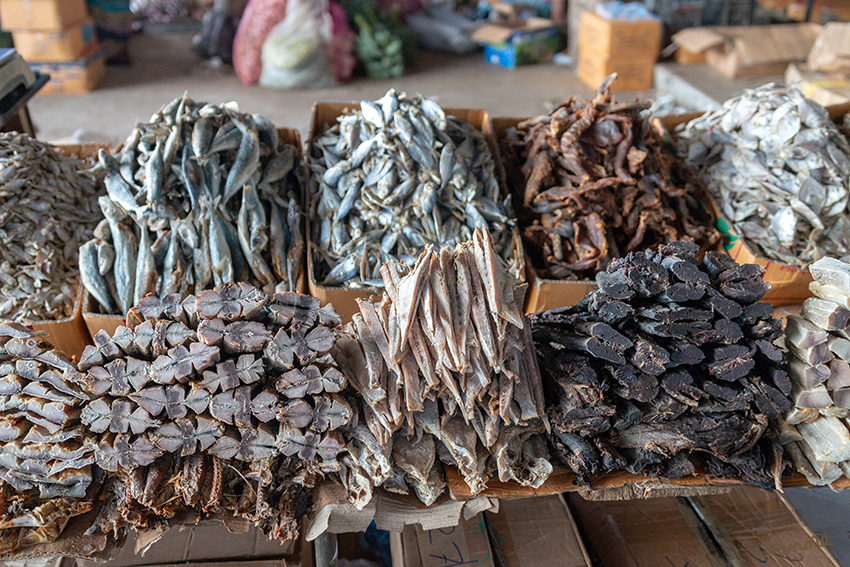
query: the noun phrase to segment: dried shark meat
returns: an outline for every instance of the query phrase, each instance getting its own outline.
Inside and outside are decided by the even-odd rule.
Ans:
[[[543,381],[547,388],[548,414],[553,433],[550,440],[557,458],[575,472],[578,483],[586,484],[593,475],[621,469],[666,478],[678,478],[702,471],[713,477],[739,477],[764,488],[775,487],[784,470],[782,449],[767,424],[790,409],[791,380],[783,369],[784,355],[772,342],[783,333],[781,320],[773,318],[773,306],[759,301],[770,287],[762,281],[763,267],[737,264],[728,255],[709,251],[700,263],[697,244],[677,241],[653,251],[632,253],[612,263],[607,271],[597,274],[598,289],[574,307],[532,315],[533,334]]]
[[[693,120],[676,133],[678,148],[691,166],[700,173],[727,218],[752,249],[764,256],[801,269],[825,255],[845,259],[850,255],[850,217],[848,213],[850,170],[850,145],[830,119],[824,108],[807,98],[795,87],[779,87],[769,84],[724,102],[723,107]]]
[[[0,135],[0,246],[2,253],[0,260],[0,318],[22,322],[63,319],[72,316],[79,290],[80,278],[76,260],[77,248],[91,237],[100,215],[96,205],[98,186],[94,177],[82,171],[90,167],[81,160],[61,154],[51,147],[25,134],[7,132]]]
[[[470,238],[475,227],[487,227],[492,233],[497,253],[508,262],[514,276],[522,276],[509,200],[501,192],[494,158],[483,133],[461,119],[446,115],[436,103],[419,95],[412,97],[392,89],[376,102],[363,100],[359,108],[345,113],[313,141],[309,164],[312,174],[310,205],[317,281],[327,286],[366,287],[383,287],[380,269],[385,262],[395,260],[411,268],[426,245],[453,247]]]
[[[797,469],[805,475],[811,484],[822,485],[831,483],[843,476],[850,476],[850,381],[850,264],[831,258],[822,258],[809,266],[814,279],[810,287],[815,296],[806,300],[803,304],[800,317],[789,315],[786,327],[785,343],[790,353],[789,374],[793,384],[792,397],[795,407],[785,415],[780,428],[786,448],[793,458]]]
[[[353,503],[360,508],[369,502],[374,487],[381,486],[391,491],[407,493],[410,487],[425,504],[433,503],[445,487],[441,463],[457,467],[474,494],[481,491],[494,470],[501,481],[514,480],[537,488],[546,480],[552,469],[542,434],[548,426],[545,416],[543,393],[528,326],[514,296],[515,281],[497,254],[488,231],[476,228],[472,241],[435,251],[427,247],[410,271],[393,261],[381,267],[385,290],[380,302],[359,301],[360,311],[339,334],[332,353],[362,401],[362,413],[345,432],[350,438],[340,476]]]
[[[40,338],[40,334],[14,323],[0,323],[0,553],[12,552],[20,546],[53,541],[59,536],[70,518],[88,511],[92,506],[88,492],[92,479],[95,446],[94,440],[80,424],[80,410],[89,398],[80,388],[81,376],[72,362],[48,343]]]
[[[98,225],[93,238],[79,248],[79,262],[85,286],[104,313],[124,314],[150,292],[162,297],[176,293],[184,296],[230,282],[248,282],[265,291],[300,291],[303,268],[304,243],[299,207],[301,196],[297,148],[281,140],[274,125],[263,116],[239,113],[234,102],[222,106],[195,102],[184,96],[164,106],[146,123],[137,125],[117,154],[100,151],[98,168],[104,170],[107,195],[99,200],[104,220]]]
[[[703,252],[717,244],[721,236],[714,227],[715,218],[700,180],[686,165],[664,146],[659,135],[640,115],[650,103],[615,103],[610,87],[614,74],[605,80],[593,99],[586,101],[567,100],[548,114],[524,121],[508,131],[507,170],[523,204],[519,213],[525,246],[538,273],[546,279],[587,279],[606,269],[612,260],[627,253],[678,240],[689,240],[697,243]]]
[[[229,283],[187,298],[147,296],[129,312],[128,320],[138,323],[132,328],[120,326],[112,337],[101,330],[83,353],[79,367],[87,373],[83,380],[93,399],[81,410],[82,423],[95,437],[94,464],[111,474],[105,511],[95,528],[108,531],[126,522],[141,530],[181,513],[233,512],[254,522],[271,535],[286,539],[298,534],[296,519],[304,501],[302,490],[324,474],[340,470],[336,458],[346,445],[339,431],[352,419],[353,409],[345,391],[347,382],[328,353],[336,341],[331,329],[341,323],[331,307],[320,308],[318,298],[286,292],[270,296],[245,283]]]

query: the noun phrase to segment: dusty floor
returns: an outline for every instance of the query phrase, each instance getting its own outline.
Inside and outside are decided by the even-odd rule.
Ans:
[[[313,102],[348,102],[380,97],[389,87],[424,94],[447,106],[484,108],[494,116],[527,116],[541,113],[570,96],[588,97],[592,91],[577,79],[571,69],[547,63],[510,70],[486,64],[480,52],[464,56],[424,54],[408,75],[396,80],[372,81],[360,79],[333,89],[287,91],[243,86],[231,69],[213,71],[190,53],[191,33],[139,35],[131,43],[132,67],[110,67],[102,88],[84,95],[36,96],[29,108],[42,140],[66,139],[79,129],[85,129],[92,141],[105,138],[124,140],[137,120],[147,120],[160,106],[187,91],[192,98],[211,102],[238,101],[241,110],[263,114],[280,126],[306,130]],[[622,99],[636,94],[623,92]]]

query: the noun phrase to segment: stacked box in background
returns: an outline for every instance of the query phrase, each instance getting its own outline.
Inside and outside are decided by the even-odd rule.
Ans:
[[[610,20],[591,11],[585,11],[581,13],[578,46],[578,55],[577,74],[582,81],[593,88],[597,88],[605,77],[612,73],[617,73],[618,77],[613,86],[614,90],[647,90],[652,88],[654,63],[659,59],[662,25],[660,21],[655,19],[629,20]]]
[[[50,74],[51,79],[41,92],[47,94],[66,94],[87,92],[97,87],[105,72],[105,58],[98,52],[93,21],[89,17],[85,0],[0,0],[0,27],[11,32],[14,40],[15,47],[35,72]]]

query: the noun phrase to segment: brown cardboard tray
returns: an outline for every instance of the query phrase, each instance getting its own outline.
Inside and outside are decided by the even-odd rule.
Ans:
[[[125,325],[126,321],[125,315],[100,313],[99,306],[91,295],[86,290],[82,305],[82,318],[89,333],[92,338],[101,330],[106,331],[110,336],[114,333],[118,326]],[[300,182],[302,193],[306,190],[306,167],[303,157],[303,148],[299,132],[295,129],[285,128],[278,128],[278,135],[280,140],[291,145],[295,148],[296,156],[301,160]],[[302,278],[298,286],[298,293],[306,293],[306,266],[302,254],[302,264],[305,268],[302,272]],[[92,154],[104,146],[89,144],[80,147]],[[303,212],[303,194],[300,199]],[[302,237],[307,237],[302,232]]]
[[[715,204],[718,215],[718,227],[724,235],[724,248],[739,263],[752,263],[764,266],[765,270],[764,280],[771,284],[771,288],[763,299],[775,305],[799,304],[812,295],[808,288],[813,276],[806,270],[802,270],[761,256],[747,244],[746,240],[735,232],[732,225]],[[671,115],[653,118],[653,125],[664,135],[672,135],[676,127],[702,115],[698,112],[676,115]],[[839,120],[850,111],[850,103],[826,107],[832,120]]]
[[[322,304],[331,303],[346,322],[352,315],[359,312],[357,299],[376,300],[381,297],[382,290],[377,288],[350,289],[339,287],[326,287],[317,282],[314,268],[312,235],[310,213],[311,178],[312,174],[307,167],[308,178],[306,183],[305,198],[307,249],[307,269],[309,294],[319,298]],[[508,191],[501,171],[498,148],[491,118],[486,111],[479,109],[453,108],[443,108],[445,113],[466,121],[483,132],[496,160],[497,172],[504,195]],[[357,108],[359,103],[315,103],[312,110],[309,132],[306,147],[308,155],[312,150],[312,142],[326,126],[333,125],[338,117],[348,110]],[[516,237],[517,247],[514,253],[519,260],[521,273],[525,273],[525,256],[520,239]],[[518,280],[517,284],[524,283]]]

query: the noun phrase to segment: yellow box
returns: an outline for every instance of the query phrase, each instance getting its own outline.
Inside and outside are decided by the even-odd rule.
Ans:
[[[2,22],[2,29],[9,31],[26,30],[63,30],[83,21],[88,16],[86,0],[0,0],[0,22]]]
[[[84,57],[94,51],[97,45],[93,20],[88,18],[82,22],[66,29],[55,31],[40,31],[20,30],[12,32],[15,47],[19,54],[28,62],[44,63],[51,62],[71,62]]]
[[[38,94],[78,94],[88,92],[97,88],[105,74],[105,56],[99,52],[95,52],[85,58],[65,63],[30,63],[31,69],[36,72],[50,74],[50,79]]]
[[[582,11],[580,19],[579,44],[579,53],[593,52],[599,55],[606,56],[613,60],[625,58],[633,60],[657,60],[660,50],[662,26],[661,21],[652,19],[638,20],[613,20],[607,19],[591,11]]]
[[[653,72],[656,59],[613,58],[599,53],[590,53],[580,48],[576,73],[583,82],[592,88],[597,89],[604,79],[612,73],[617,73],[617,78],[612,85],[613,91],[634,90],[647,90],[652,88],[653,82]]]

